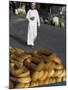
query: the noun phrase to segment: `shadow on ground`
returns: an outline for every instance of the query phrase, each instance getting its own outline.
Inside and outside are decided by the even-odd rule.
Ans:
[[[12,38],[21,44],[25,46],[28,46],[26,41],[17,36],[11,35],[10,34],[10,38]]]

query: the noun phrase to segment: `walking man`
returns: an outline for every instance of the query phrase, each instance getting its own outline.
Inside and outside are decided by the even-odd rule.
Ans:
[[[29,23],[28,22],[28,27],[27,40],[27,45],[35,46],[34,45],[34,43],[37,37],[37,26],[41,27],[40,26],[40,20],[38,12],[36,9],[36,4],[34,3],[32,3],[31,8],[27,13],[26,18],[27,18]]]

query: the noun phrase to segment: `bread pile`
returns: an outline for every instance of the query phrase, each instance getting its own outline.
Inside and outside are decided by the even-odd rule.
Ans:
[[[9,63],[10,71],[9,86],[9,88],[23,88],[34,87],[43,85],[47,85],[52,83],[61,82],[66,80],[66,72],[62,63],[60,59],[56,54],[56,53],[42,49],[38,49],[32,52],[28,52],[22,49],[21,49],[14,47],[10,47],[10,63],[9,61],[10,65]]]

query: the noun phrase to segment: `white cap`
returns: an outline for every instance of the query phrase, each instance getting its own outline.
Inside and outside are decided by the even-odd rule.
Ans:
[[[35,6],[37,4],[33,3],[32,2],[32,6]]]

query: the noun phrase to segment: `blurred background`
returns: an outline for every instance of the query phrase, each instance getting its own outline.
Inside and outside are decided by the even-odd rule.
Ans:
[[[48,24],[61,27],[65,27],[66,25],[66,5],[51,4],[40,3],[36,3],[36,7],[38,10],[40,17],[41,22],[45,24]],[[9,12],[10,15],[15,15],[20,16],[25,18],[27,12],[30,8],[31,4],[30,2],[22,2],[14,1],[10,1],[9,4],[9,10],[10,14]]]

